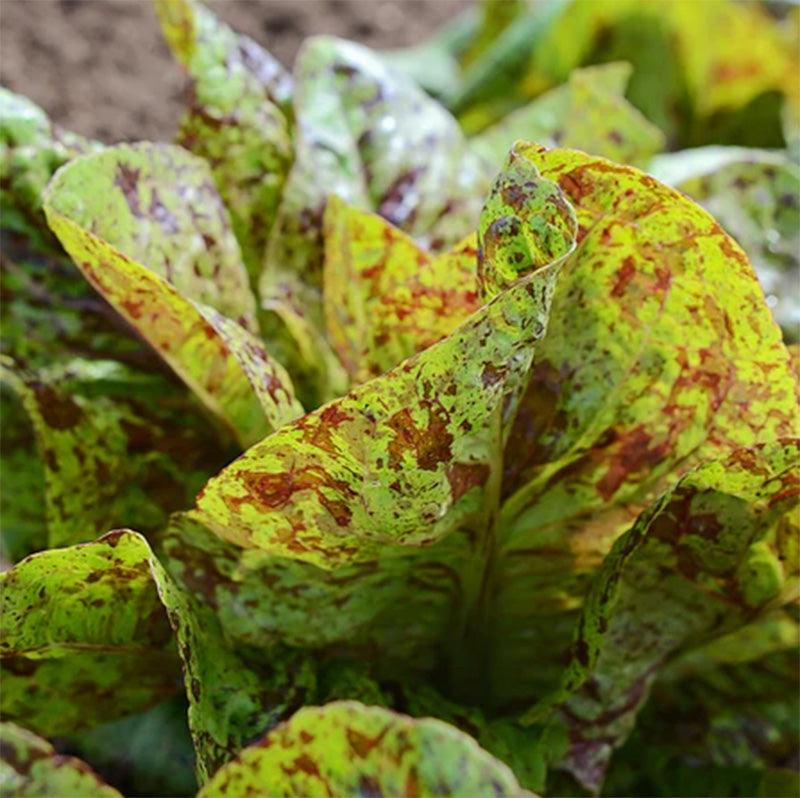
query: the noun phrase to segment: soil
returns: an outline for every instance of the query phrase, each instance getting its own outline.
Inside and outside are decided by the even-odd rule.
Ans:
[[[108,142],[127,140],[170,140],[183,108],[184,76],[164,45],[150,0],[0,0],[0,84],[32,98],[58,123],[71,130]],[[289,67],[302,40],[310,34],[327,33],[355,40],[380,49],[419,43],[472,4],[473,0],[213,0],[207,4],[230,25],[260,42]]]

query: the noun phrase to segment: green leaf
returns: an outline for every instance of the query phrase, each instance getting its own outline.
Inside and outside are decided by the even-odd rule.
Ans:
[[[800,440],[738,450],[725,459],[708,463],[687,475],[639,519],[616,543],[595,581],[580,620],[571,663],[555,696],[533,711],[532,718],[556,701],[550,725],[566,729],[570,745],[558,764],[591,790],[599,787],[611,752],[627,737],[659,667],[673,654],[743,625],[768,608],[797,599],[799,582],[797,506],[800,502]]]
[[[205,419],[189,401],[183,390],[156,374],[140,374],[112,361],[71,360],[60,366],[34,371],[15,367],[14,363],[2,363],[0,378],[17,393],[33,427],[44,476],[47,539],[52,547],[92,540],[107,529],[133,522],[144,531],[151,532],[165,525],[170,512],[187,507],[205,480],[226,461],[226,452]],[[29,499],[26,512],[33,507]]]
[[[98,542],[34,554],[0,575],[3,611],[0,620],[0,660],[4,687],[0,699],[4,718],[24,724],[36,732],[50,735],[65,734],[145,707],[176,691],[179,684],[179,667],[170,628],[151,575],[149,549],[141,536],[118,530],[103,537]]]
[[[42,109],[27,98],[0,87],[0,210],[2,214],[2,226],[29,235],[41,243],[51,243],[48,233],[42,211],[42,194],[50,178],[57,168],[78,155],[94,150],[98,145],[52,124]]]
[[[194,516],[227,541],[329,568],[371,559],[389,547],[428,547],[458,527],[476,523],[487,511],[486,496],[497,490],[499,455],[519,393],[524,387],[534,344],[544,333],[558,265],[548,268],[548,257],[568,253],[575,222],[571,210],[554,184],[540,178],[523,149],[513,154],[515,173],[525,175],[533,194],[508,212],[492,229],[498,252],[527,225],[540,225],[533,212],[544,208],[552,230],[551,251],[537,250],[535,260],[519,263],[512,277],[531,271],[473,315],[448,337],[339,399],[288,425],[255,446],[207,484],[199,498]]]
[[[132,324],[177,373],[246,446],[302,412],[286,373],[249,330],[216,310],[181,294],[180,286],[198,300],[213,300],[222,311],[233,311],[244,324],[252,323],[253,300],[224,208],[212,184],[205,163],[174,146],[141,144],[115,147],[76,160],[60,170],[48,188],[45,207],[49,223],[86,277],[127,321]]]
[[[754,265],[776,319],[782,328],[787,342],[800,338],[800,302],[796,290],[800,275],[800,168],[780,153],[735,147],[706,147],[656,157],[648,168],[656,177],[686,193],[706,208],[740,244]]]
[[[756,277],[743,252],[701,207],[637,170],[577,152],[542,149],[530,155],[545,178],[557,182],[575,208],[579,223],[578,246],[562,265],[544,340],[536,347],[530,379],[505,448],[504,504],[498,526],[501,532],[492,577],[491,691],[499,706],[550,690],[560,677],[578,609],[592,575],[615,540],[651,500],[695,464],[733,449],[792,435],[796,422],[795,382],[787,354]]]
[[[578,149],[622,163],[642,165],[665,145],[664,135],[624,98],[625,85],[631,73],[631,66],[622,62],[576,70],[571,73],[567,83],[546,93],[527,105],[513,112],[471,140],[474,150],[491,162],[500,163],[515,139],[524,138],[544,145]]]
[[[256,282],[261,269],[265,245],[273,222],[284,180],[292,159],[289,121],[283,109],[291,97],[291,79],[278,62],[249,37],[237,34],[195,0],[155,0],[155,8],[169,46],[190,77],[189,110],[181,125],[178,142],[210,163],[217,187],[231,214],[233,228],[240,243],[252,280]]]
[[[1,723],[0,728],[0,781],[3,785],[3,794],[8,798],[38,798],[42,796],[72,796],[84,798],[123,798],[119,792],[103,782],[87,764],[75,758],[58,755],[49,743],[26,730],[12,723]]]
[[[334,193],[358,208],[374,211],[417,240],[423,247],[438,252],[455,244],[473,230],[490,177],[485,164],[468,149],[467,143],[451,115],[402,74],[392,71],[375,55],[359,45],[324,36],[308,39],[298,57],[295,72],[294,112],[297,123],[296,158],[285,187],[260,286],[263,307],[279,314],[292,330],[308,360],[313,363],[322,327],[322,219],[327,196]],[[315,357],[331,361],[324,349]]]
[[[301,709],[286,723],[276,728],[258,744],[244,750],[236,760],[219,771],[197,798],[223,797],[234,798],[254,792],[264,792],[277,796],[307,795],[312,796],[356,794],[433,796],[445,794],[455,796],[510,796],[531,795],[520,788],[511,771],[480,748],[471,738],[443,722],[433,719],[416,720],[376,707],[368,707],[356,702],[342,702]]]
[[[448,252],[435,256],[418,246],[413,239],[377,215],[351,207],[334,195],[328,201],[324,218],[325,263],[324,268],[324,307],[329,339],[352,381],[358,383],[382,373],[449,334],[479,306],[476,276],[477,251],[474,237],[470,236]]]
[[[4,716],[47,734],[68,734],[150,706],[180,688],[179,663],[172,635],[174,630],[189,704],[189,725],[197,755],[197,771],[201,782],[244,746],[295,710],[316,683],[310,661],[302,654],[274,651],[268,661],[249,661],[227,646],[215,614],[173,583],[142,536],[128,530],[116,530],[91,543],[36,553],[1,575],[3,610],[0,620],[0,649],[4,687],[0,700]]]
[[[34,433],[23,407],[10,389],[0,380],[0,418],[2,422],[2,437],[0,441],[0,482],[3,486],[0,497],[0,570],[4,570],[14,563],[31,553],[46,547],[47,541],[44,489],[44,466],[37,452]]]

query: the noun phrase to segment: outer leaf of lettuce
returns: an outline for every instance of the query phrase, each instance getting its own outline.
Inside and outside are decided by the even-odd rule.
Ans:
[[[293,393],[290,379],[282,367],[270,358],[260,341],[239,324],[215,310],[185,297],[167,278],[180,274],[188,287],[207,298],[216,296],[224,308],[238,307],[248,320],[252,301],[235,242],[227,227],[226,215],[202,163],[183,151],[163,144],[113,147],[95,156],[80,158],[61,170],[49,186],[46,201],[47,220],[86,277],[139,332],[245,445],[303,412]],[[229,269],[235,296],[223,298],[225,281],[217,270]],[[227,259],[228,266],[210,259],[205,247],[216,248],[225,245],[219,256]],[[146,230],[160,230],[159,238],[141,237]],[[137,183],[142,169],[146,171],[144,185]],[[157,164],[162,166],[158,174],[146,172]],[[166,184],[156,188],[148,177]],[[87,192],[92,199],[88,206],[82,198]],[[199,200],[204,197],[212,203],[208,206]],[[149,268],[148,258],[153,258],[153,269]]]
[[[306,795],[311,796],[355,794],[432,796],[445,794],[455,796],[504,796],[531,795],[520,788],[511,771],[480,748],[472,739],[445,723],[434,719],[415,720],[377,707],[367,707],[356,702],[343,702],[301,709],[286,723],[276,728],[258,744],[244,750],[236,760],[220,770],[197,798],[223,797],[234,798],[257,792],[278,796]]]
[[[218,190],[231,212],[233,228],[240,243],[252,279],[256,281],[261,270],[264,249],[292,157],[289,122],[283,108],[291,97],[291,79],[278,62],[249,37],[237,34],[195,0],[155,0],[155,8],[168,44],[190,77],[189,110],[181,125],[178,142],[210,163]]]
[[[651,163],[649,169],[656,177],[686,193],[706,208],[740,244],[747,253],[756,270],[776,319],[783,329],[785,340],[792,341],[800,337],[800,302],[796,289],[800,279],[800,168],[780,153],[735,147],[705,147],[657,157]]]
[[[520,252],[512,278],[530,271],[446,338],[386,373],[268,437],[208,483],[199,497],[195,516],[226,540],[328,568],[373,558],[389,546],[428,547],[457,527],[474,523],[493,507],[485,498],[497,489],[499,453],[520,392],[524,387],[534,344],[544,333],[558,265],[546,263],[564,256],[573,244],[574,216],[553,184],[539,177],[524,148],[512,155],[516,175],[526,174],[531,194],[508,196],[502,215],[491,229],[495,248],[504,255],[524,227],[542,224],[533,211],[545,209],[552,238],[549,249],[538,249],[527,262]],[[494,189],[499,192],[506,186],[501,178]]]
[[[130,521],[149,533],[163,526],[172,511],[186,507],[207,476],[224,462],[226,453],[208,427],[208,423],[179,388],[158,375],[142,375],[113,362],[72,360],[60,367],[35,371],[2,366],[0,377],[18,394],[34,429],[45,481],[47,539],[52,547],[92,540],[104,531]]]
[[[51,734],[66,734],[142,709],[178,689],[180,678],[172,637],[174,630],[189,704],[189,725],[197,755],[197,771],[201,782],[244,746],[303,704],[305,695],[316,686],[314,672],[305,656],[274,651],[269,662],[250,663],[226,645],[214,613],[174,585],[141,535],[127,530],[116,530],[91,543],[37,553],[0,575],[3,605],[0,634],[3,674],[2,708],[5,716]]]
[[[708,214],[685,197],[636,170],[576,152],[543,149],[534,159],[544,176],[557,182],[577,211],[579,245],[564,264],[554,298],[547,334],[536,350],[530,380],[506,446],[504,492],[507,497],[501,514],[499,552],[493,575],[492,690],[499,704],[549,687],[558,679],[578,608],[590,578],[615,539],[658,492],[694,464],[733,448],[792,434],[797,416],[795,385],[787,355],[756,278],[742,251]]]
[[[0,782],[3,786],[3,794],[9,798],[38,798],[42,796],[80,796],[84,798],[123,798],[119,792],[103,782],[86,763],[74,758],[58,755],[49,743],[13,723],[1,723],[0,728]]]
[[[180,673],[168,622],[151,576],[147,546],[142,537],[113,531],[96,543],[35,553],[1,575],[3,612],[0,621],[0,654],[3,674],[2,709],[5,718],[22,723],[38,732],[52,735],[63,734],[140,709],[175,691]]]
[[[664,147],[664,135],[624,98],[625,86],[631,73],[631,66],[622,62],[574,70],[567,83],[546,93],[527,105],[513,112],[471,140],[474,149],[491,162],[500,163],[511,145],[517,139],[522,138],[550,146],[580,149],[621,163],[644,164],[655,153]]]
[[[170,283],[186,298],[212,307],[250,330],[255,329],[255,300],[249,287],[238,244],[231,230],[228,214],[213,183],[208,164],[177,147],[145,143],[136,145],[116,145],[79,159],[59,173],[48,190],[45,203],[61,215],[90,228],[97,238],[110,242],[120,252],[145,264],[152,272]]]
[[[378,216],[348,205],[337,197],[330,196],[324,216],[325,261],[324,274],[324,304],[328,335],[338,356],[352,380],[357,383],[378,375],[449,334],[479,306],[476,276],[477,251],[474,237],[468,237],[447,253],[435,256],[418,246],[413,239]]]
[[[800,586],[797,509],[800,499],[800,441],[788,441],[738,450],[724,460],[710,462],[689,474],[637,520],[632,529],[618,540],[597,577],[580,620],[572,661],[564,675],[551,725],[564,728],[570,743],[558,763],[589,788],[599,788],[611,752],[627,737],[659,667],[672,654],[747,623],[764,610],[797,598]]]

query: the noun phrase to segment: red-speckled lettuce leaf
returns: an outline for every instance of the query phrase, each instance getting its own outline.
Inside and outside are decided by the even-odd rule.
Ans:
[[[233,228],[242,247],[243,255],[253,281],[257,281],[261,270],[265,246],[274,218],[284,181],[292,159],[290,124],[285,108],[291,97],[291,79],[277,60],[250,38],[236,33],[218,19],[206,8],[193,0],[156,0],[155,8],[171,50],[190,78],[188,97],[189,109],[181,124],[177,142],[209,161],[217,187],[231,214]]]
[[[800,502],[800,441],[793,439],[735,452],[724,459],[710,462],[690,473],[638,519],[632,528],[617,541],[595,580],[580,619],[571,662],[556,693],[528,715],[533,719],[551,711],[549,739],[569,740],[564,750],[550,752],[557,767],[567,770],[589,789],[599,789],[611,753],[627,738],[658,671],[670,656],[745,625],[764,611],[796,599],[800,593],[800,551],[798,547],[798,506]]]
[[[62,365],[33,370],[17,366],[2,359],[0,379],[16,393],[28,417],[36,438],[35,450],[41,461],[46,507],[46,535],[49,547],[62,546],[94,539],[108,529],[132,522],[148,534],[164,526],[171,511],[185,508],[210,474],[220,467],[231,453],[183,390],[160,375],[136,372],[114,361],[69,360]]]
[[[775,317],[783,331],[785,340],[794,341],[800,338],[800,301],[797,290],[800,279],[800,168],[783,153],[737,147],[705,147],[655,157],[649,166],[649,171],[660,180],[683,191],[707,209],[739,243],[747,254],[756,270]]]
[[[365,47],[333,38],[319,37],[307,40],[298,56],[295,72],[294,110],[296,121],[295,161],[285,186],[261,284],[261,297],[264,307],[279,314],[292,329],[307,360],[331,361],[318,339],[323,328],[321,303],[323,246],[322,221],[326,198],[332,192],[361,209],[374,211],[433,251],[440,251],[459,242],[474,229],[484,195],[490,183],[491,171],[469,148],[453,117],[411,81],[388,67]]]
[[[519,785],[510,769],[483,750],[470,737],[441,721],[431,718],[416,720],[382,708],[365,706],[357,702],[335,702],[322,707],[305,707],[255,745],[244,750],[237,759],[221,769],[199,794],[198,798],[242,798],[249,794],[268,794],[272,796],[318,795],[399,795],[429,797],[445,794],[454,798],[530,796]]]
[[[253,327],[255,307],[236,240],[230,229],[228,217],[204,162],[177,147],[162,145],[122,145],[74,160],[60,170],[48,187],[45,208],[50,224],[81,271],[127,321],[128,320],[245,446],[302,413],[287,372],[269,355],[261,341],[246,328]]]
[[[437,256],[420,247],[412,238],[375,214],[357,209],[332,195],[328,201],[324,219],[324,310],[329,339],[352,381],[358,383],[378,375],[449,334],[478,307],[479,298],[476,279],[477,251],[474,236],[468,237],[451,250]]]
[[[542,149],[532,158],[545,177],[557,182],[575,208],[579,223],[578,246],[562,267],[545,338],[536,349],[530,379],[505,449],[504,504],[501,512],[499,550],[493,577],[493,692],[500,704],[553,686],[560,676],[578,608],[591,577],[616,538],[658,493],[696,463],[732,449],[792,434],[797,416],[795,385],[787,354],[754,272],[740,248],[701,207],[637,170],[577,152]]]

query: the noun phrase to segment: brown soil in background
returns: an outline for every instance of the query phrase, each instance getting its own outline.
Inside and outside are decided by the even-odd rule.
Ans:
[[[150,0],[0,0],[0,83],[14,91],[26,95],[43,107],[56,122],[71,130],[109,142],[141,139],[170,140],[183,108],[184,77],[163,42]],[[208,4],[233,27],[258,41],[289,67],[304,37],[320,33],[334,34],[380,48],[419,43],[471,4],[473,0],[214,0]]]

